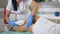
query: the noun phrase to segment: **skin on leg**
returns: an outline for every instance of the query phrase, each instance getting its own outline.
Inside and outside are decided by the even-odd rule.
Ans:
[[[24,25],[15,27],[12,29],[19,32],[26,31],[25,23]]]
[[[14,27],[15,30],[19,32],[22,31],[26,31],[26,28],[25,23],[24,25],[16,27]],[[34,24],[32,24],[28,30],[28,31],[32,32],[32,28]],[[40,17],[36,15],[35,17],[34,15],[34,19],[37,21]]]
[[[36,15],[35,15],[34,18],[35,22],[36,21],[41,17]]]
[[[32,29],[34,24],[32,24],[28,30],[30,32],[32,32]]]
[[[19,32],[22,32],[27,31],[32,32],[32,28],[34,24],[32,24],[28,30],[26,30],[26,26],[25,25],[21,26],[15,27],[13,29]]]
[[[25,31],[26,31],[26,25],[24,24],[25,25],[14,27],[13,26],[13,30],[20,32]],[[32,28],[34,24],[32,24],[28,30],[30,32],[32,32]],[[37,21],[40,17],[36,15],[37,16],[34,16],[35,21]]]

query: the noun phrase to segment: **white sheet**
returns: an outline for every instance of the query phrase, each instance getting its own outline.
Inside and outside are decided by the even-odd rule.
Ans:
[[[33,27],[33,34],[58,34],[58,32],[60,32],[59,27],[60,29],[60,24],[58,25],[55,23],[51,21],[49,21],[49,20],[42,17],[40,17],[37,21]],[[59,34],[60,34],[60,33],[59,33]]]

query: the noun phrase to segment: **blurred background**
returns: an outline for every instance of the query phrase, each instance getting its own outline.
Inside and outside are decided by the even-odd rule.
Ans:
[[[4,25],[3,27],[4,21],[4,7],[6,6],[7,2],[7,0],[0,0],[0,32],[4,31]]]
[[[39,8],[38,13],[42,14],[40,15],[49,14],[54,14],[54,12],[59,11],[60,13],[60,0],[34,0],[39,3]],[[9,0],[0,0],[0,32],[4,31],[4,24],[3,26],[4,22],[4,7],[7,5],[8,1]],[[54,20],[50,20],[54,22],[56,21]],[[57,22],[59,22],[60,23],[59,21],[60,21],[60,20]]]

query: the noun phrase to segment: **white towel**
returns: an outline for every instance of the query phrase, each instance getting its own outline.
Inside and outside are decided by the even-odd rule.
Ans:
[[[24,24],[24,21],[20,20],[21,21],[16,21],[15,23],[20,26]]]
[[[58,25],[55,23],[51,21],[49,21],[49,20],[42,17],[40,17],[34,25],[32,30],[33,32],[33,34],[60,34],[60,24]]]

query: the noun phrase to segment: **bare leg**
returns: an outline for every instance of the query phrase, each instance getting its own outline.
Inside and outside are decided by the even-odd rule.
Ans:
[[[19,32],[26,31],[32,32],[33,23],[28,30],[26,30],[26,26],[24,25],[22,26],[14,27],[14,31],[15,30]]]
[[[35,15],[34,18],[35,22],[36,21],[41,17],[36,15]]]
[[[26,31],[26,25],[25,24],[21,26],[13,27],[13,30],[15,30],[19,32]],[[32,24],[28,30],[28,31],[32,32],[32,28],[34,24]],[[39,17],[40,16],[35,15],[37,16],[34,16],[34,20],[37,21]]]
[[[23,26],[18,26],[13,28],[13,30],[15,30],[19,32],[26,31],[25,25],[21,25]]]
[[[26,26],[25,25],[21,25],[23,26],[14,27],[15,30],[20,32],[21,31],[26,31]],[[34,24],[32,24],[28,30],[28,31],[32,32],[32,28]],[[40,17],[36,15],[37,16],[34,16],[35,21],[37,21]]]
[[[30,32],[32,32],[32,29],[34,24],[32,24],[28,30]]]

